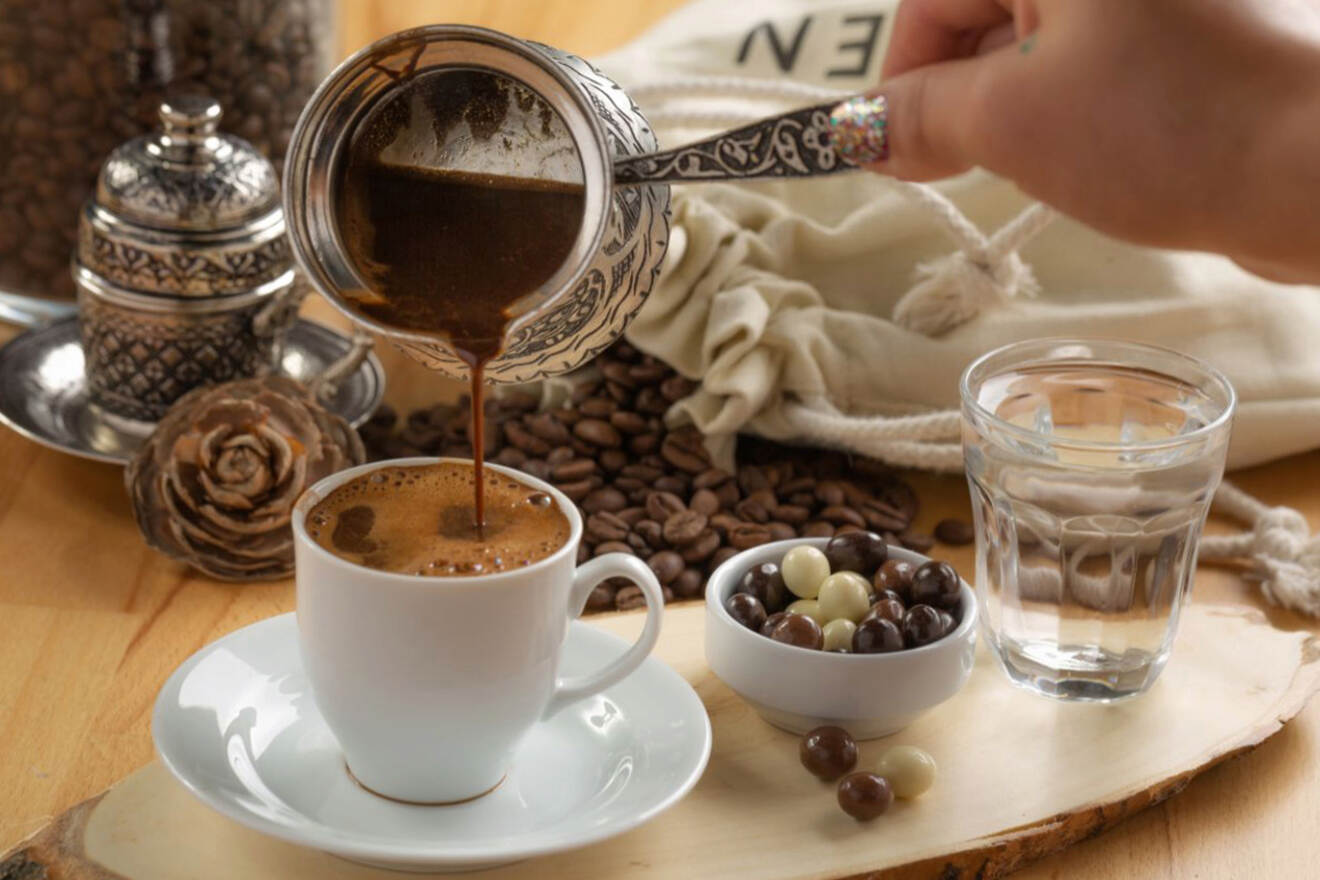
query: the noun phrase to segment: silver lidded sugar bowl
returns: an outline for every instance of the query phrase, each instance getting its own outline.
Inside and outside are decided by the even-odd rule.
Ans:
[[[130,430],[148,431],[179,397],[199,386],[267,374],[279,363],[283,340],[309,287],[300,279],[290,253],[276,172],[271,163],[245,140],[219,133],[220,105],[207,97],[185,96],[164,101],[159,109],[162,131],[128,141],[113,151],[103,165],[93,194],[83,209],[73,267],[88,388],[93,404]],[[318,378],[324,391],[358,367],[371,345],[363,335],[346,355]]]

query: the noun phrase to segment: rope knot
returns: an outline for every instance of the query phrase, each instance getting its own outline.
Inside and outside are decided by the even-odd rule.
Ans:
[[[1255,525],[1254,545],[1257,552],[1282,562],[1297,562],[1310,551],[1311,537],[1307,521],[1298,511],[1284,507],[1272,507],[1260,514]]]
[[[1034,296],[1039,288],[1031,269],[1016,252],[1009,252],[995,259],[962,251],[956,252],[918,265],[916,272],[918,282],[895,306],[893,318],[897,324],[929,336],[936,336],[949,331],[973,318],[985,308],[1019,295]]]

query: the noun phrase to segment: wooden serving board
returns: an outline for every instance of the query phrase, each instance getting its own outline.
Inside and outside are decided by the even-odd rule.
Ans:
[[[1187,609],[1171,663],[1148,695],[1116,706],[1059,704],[1013,688],[983,649],[966,690],[897,736],[861,744],[863,768],[891,744],[912,743],[931,751],[941,766],[935,787],[916,802],[901,802],[873,824],[857,825],[836,807],[833,787],[809,776],[797,762],[797,739],[764,723],[707,669],[703,657],[703,608],[690,606],[667,610],[658,655],[691,681],[712,716],[715,748],[703,780],[683,802],[640,829],[592,847],[483,873],[490,878],[722,877],[797,878],[885,877],[992,878],[1102,831],[1128,816],[1177,792],[1196,774],[1265,740],[1296,714],[1320,684],[1320,641],[1308,632],[1281,632],[1255,610],[1194,604]],[[403,876],[363,867],[260,835],[216,814],[193,798],[155,761],[104,793],[71,809],[0,861],[0,880],[43,878],[156,880],[308,877],[360,880]],[[599,620],[598,625],[631,639],[640,628],[641,617],[630,614]]]

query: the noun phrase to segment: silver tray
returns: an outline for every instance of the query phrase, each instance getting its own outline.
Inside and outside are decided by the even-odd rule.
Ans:
[[[71,316],[23,333],[0,348],[0,422],[32,440],[62,452],[109,463],[126,464],[146,437],[112,418],[108,419],[88,399],[77,319]],[[288,333],[280,370],[293,378],[306,382],[349,350],[351,340],[322,325],[299,319]],[[326,406],[357,427],[368,419],[382,399],[385,383],[383,368],[374,354],[370,354],[342,384]]]

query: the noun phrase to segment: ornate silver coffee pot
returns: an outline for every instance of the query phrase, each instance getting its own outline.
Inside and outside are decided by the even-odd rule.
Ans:
[[[216,101],[202,97],[180,97],[160,105],[161,131],[123,143],[104,161],[94,193],[83,209],[73,267],[87,380],[92,402],[126,428],[145,434],[179,397],[196,387],[271,372],[279,361],[283,340],[308,289],[292,260],[274,166],[244,140],[217,132],[222,110]],[[370,349],[370,337],[361,333],[352,350],[318,377],[324,391],[357,368]]]
[[[345,292],[365,288],[344,246],[335,216],[337,175],[352,143],[399,91],[429,80],[442,101],[413,100],[409,106],[416,137],[390,145],[397,161],[429,168],[551,179],[583,185],[586,210],[576,243],[559,271],[514,307],[503,353],[484,366],[487,382],[528,382],[569,371],[589,360],[619,336],[652,288],[668,244],[669,182],[820,175],[851,169],[828,144],[828,105],[806,108],[665,153],[656,153],[657,139],[636,105],[618,85],[578,56],[474,26],[435,25],[397,33],[364,48],[341,64],[319,87],[306,106],[290,141],[285,170],[285,210],[294,251],[312,283],[348,316],[380,333],[428,367],[457,378],[467,377],[467,368],[442,338],[382,324],[365,317],[345,302]],[[507,97],[507,105],[440,119],[432,105],[447,102],[445,73],[487,71]]]

